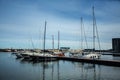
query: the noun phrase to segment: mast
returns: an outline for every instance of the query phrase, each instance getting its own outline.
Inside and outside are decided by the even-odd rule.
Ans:
[[[60,32],[58,30],[58,51],[59,49],[59,45],[60,41],[59,43],[60,37]]]
[[[81,16],[81,51],[83,48],[83,35],[82,26],[83,20]]]
[[[92,7],[93,13],[93,53],[95,50],[95,19],[94,10],[94,6]]]
[[[44,33],[44,38],[43,47],[44,53],[45,51],[45,47],[46,35],[46,28],[47,22],[45,20],[45,24]]]
[[[54,35],[52,35],[52,48],[54,52]]]

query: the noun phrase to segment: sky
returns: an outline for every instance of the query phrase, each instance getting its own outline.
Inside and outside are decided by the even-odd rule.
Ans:
[[[52,37],[50,36],[54,35],[54,47],[57,48],[58,44],[58,30],[60,33],[60,47],[69,47],[72,49],[79,49],[83,46],[84,49],[87,48],[85,44],[85,40],[83,38],[83,44],[81,47],[81,16],[83,19],[83,23],[85,31],[87,41],[88,45],[88,48],[93,48],[93,20],[92,7],[94,6],[95,17],[96,19],[96,23],[98,30],[101,47],[101,49],[111,49],[112,47],[112,38],[120,38],[120,0],[0,0],[0,48],[36,48],[43,49],[43,33],[44,29],[45,21],[47,22],[46,29],[46,48],[52,48]],[[98,46],[96,41],[96,49],[98,49]]]

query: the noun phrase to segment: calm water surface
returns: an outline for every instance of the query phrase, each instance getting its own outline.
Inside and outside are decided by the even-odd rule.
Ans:
[[[120,67],[107,66],[94,64],[83,63],[79,62],[64,61],[60,60],[62,61],[46,62],[42,62],[36,63],[25,61],[24,61],[21,59],[16,59],[16,57],[15,55],[11,55],[11,53],[7,53],[1,52],[0,55],[0,80],[120,80]],[[105,59],[109,58],[112,59],[116,59],[120,60],[120,58],[118,57],[106,56],[101,57]]]

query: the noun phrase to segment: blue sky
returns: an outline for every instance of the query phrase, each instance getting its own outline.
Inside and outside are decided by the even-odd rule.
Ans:
[[[60,32],[60,46],[64,46],[74,48],[72,49],[77,49],[81,48],[80,41],[81,36],[80,27],[81,27],[80,18],[83,17],[83,20],[85,31],[87,38],[89,48],[92,48],[92,6],[96,7],[95,8],[95,12],[96,20],[100,38],[101,46],[102,49],[111,49],[112,47],[112,38],[120,37],[120,1],[118,0],[0,0],[0,48],[33,48],[32,43],[33,41],[34,45],[34,48],[44,48],[42,47],[43,37],[43,32],[45,19],[47,22],[47,34],[46,39],[47,37],[46,44],[46,48],[52,48],[52,41],[51,35],[54,35],[55,43],[55,48],[57,48],[57,35],[58,29]],[[86,48],[86,46],[83,47]],[[97,44],[96,47],[97,49]]]

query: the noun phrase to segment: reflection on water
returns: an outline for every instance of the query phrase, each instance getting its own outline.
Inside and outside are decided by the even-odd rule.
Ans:
[[[116,56],[112,58],[114,59],[112,60],[119,60],[120,62],[120,57]]]
[[[15,59],[15,56],[10,54],[11,53],[0,53],[0,80],[119,80],[120,78],[119,73],[120,75],[120,67],[105,66],[103,65],[91,64],[79,62],[64,61],[60,60],[62,61],[44,62],[33,62],[20,59]]]

